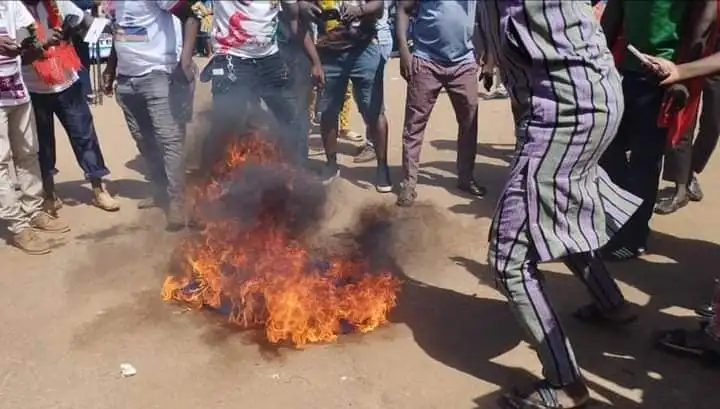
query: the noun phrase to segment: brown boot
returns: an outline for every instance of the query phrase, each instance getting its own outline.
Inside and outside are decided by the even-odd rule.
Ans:
[[[104,190],[100,189],[94,189],[93,192],[94,197],[92,201],[93,205],[103,210],[110,212],[114,212],[119,210],[120,206],[118,202],[108,193]]]
[[[27,254],[32,255],[42,255],[50,253],[51,251],[50,245],[44,240],[31,228],[27,228],[15,234],[11,238],[11,243],[13,245]]]
[[[46,232],[53,233],[62,233],[69,232],[70,228],[65,222],[58,218],[43,212],[38,212],[31,220],[30,224],[33,229]]]

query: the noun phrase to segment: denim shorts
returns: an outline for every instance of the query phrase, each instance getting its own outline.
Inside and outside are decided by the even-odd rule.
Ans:
[[[380,118],[384,111],[383,75],[386,61],[379,45],[373,42],[369,44],[342,51],[321,50],[320,55],[325,75],[325,87],[318,103],[318,109],[323,118],[337,120],[343,104],[345,94],[349,81],[352,81],[353,93],[356,104],[366,124],[373,124]]]

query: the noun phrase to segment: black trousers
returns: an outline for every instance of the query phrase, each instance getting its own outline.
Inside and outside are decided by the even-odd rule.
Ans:
[[[680,139],[675,147],[666,153],[663,179],[678,183],[687,183],[693,175],[701,173],[709,161],[720,136],[720,76],[707,77],[703,92],[699,124],[696,124],[698,132],[695,137],[696,125],[694,126]]]
[[[638,74],[627,72],[624,76],[622,85],[625,102],[625,110],[617,135],[600,160],[600,164],[616,184],[644,200],[642,205],[623,228],[613,238],[609,246],[626,246],[630,248],[644,247],[650,232],[649,222],[652,215],[659,184],[661,164],[666,144],[667,130],[657,127],[657,120],[663,97],[663,90],[655,83],[648,81]]]

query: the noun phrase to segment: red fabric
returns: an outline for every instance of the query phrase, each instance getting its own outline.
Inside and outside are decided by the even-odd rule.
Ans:
[[[63,41],[59,45],[51,47],[44,52],[44,56],[32,64],[40,79],[48,85],[55,85],[62,84],[66,79],[66,71],[69,70],[76,72],[80,70],[82,66],[81,61],[72,45],[67,42]],[[63,21],[56,0],[43,0],[42,2],[48,14],[48,26],[52,29],[61,29]],[[42,42],[46,37],[44,26],[38,20],[37,13],[33,13],[36,19],[35,26],[38,39]]]

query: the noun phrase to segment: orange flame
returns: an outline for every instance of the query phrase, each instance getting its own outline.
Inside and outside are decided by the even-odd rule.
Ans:
[[[400,281],[387,272],[371,274],[367,262],[361,258],[334,258],[327,261],[327,266],[319,266],[299,241],[291,238],[285,228],[279,225],[271,215],[261,215],[252,226],[242,225],[236,220],[208,221],[200,234],[187,238],[181,246],[182,261],[180,269],[167,277],[162,290],[162,299],[181,301],[194,308],[209,307],[227,312],[229,321],[243,328],[264,328],[266,337],[272,343],[288,342],[298,346],[310,343],[334,341],[343,331],[343,325],[349,325],[353,330],[366,333],[387,322],[388,312],[395,307]],[[278,149],[259,135],[249,135],[230,145],[224,160],[213,169],[215,177],[209,184],[193,187],[191,195],[196,203],[217,200],[221,193],[220,182],[237,175],[247,163],[271,163],[284,166]]]

